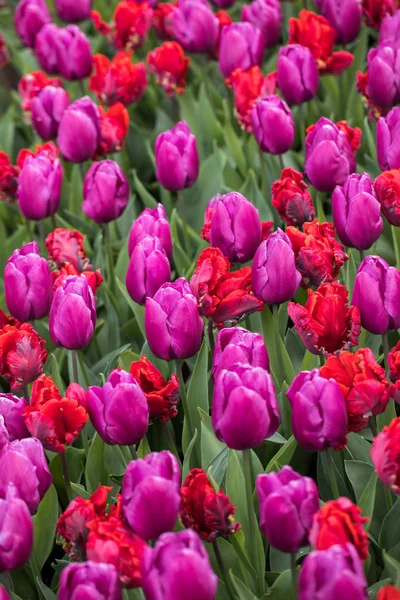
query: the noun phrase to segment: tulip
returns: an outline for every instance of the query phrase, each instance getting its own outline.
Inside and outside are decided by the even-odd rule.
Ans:
[[[372,460],[377,474],[381,481],[393,492],[398,495],[400,494],[400,480],[399,476],[400,454],[400,417],[397,417],[374,438],[371,453]]]
[[[320,451],[330,447],[336,447],[342,443],[346,435],[348,419],[346,405],[342,392],[337,382],[333,379],[324,379],[317,368],[313,370],[301,372],[296,376],[288,390],[287,394],[292,410],[292,424],[294,436],[300,445],[309,450]]]
[[[400,168],[400,107],[395,107],[388,113],[386,117],[381,117],[378,121],[376,133],[377,158],[380,169],[383,171]]]
[[[0,600],[11,600],[10,597],[5,589],[1,585],[0,587]]]
[[[148,236],[158,238],[169,260],[172,261],[172,242],[170,226],[166,218],[165,208],[159,203],[155,209],[145,208],[144,210],[133,223],[130,231],[128,243],[128,249],[129,256],[130,258],[136,245]]]
[[[49,24],[42,28],[36,39],[35,49],[38,60],[44,70],[50,73],[58,73],[70,81],[80,79],[87,77],[91,74],[93,63],[89,40],[77,25],[70,25],[64,28],[59,28],[53,24]]]
[[[122,514],[129,527],[143,539],[148,540],[155,540],[163,533],[173,530],[180,508],[180,488],[181,476],[178,461],[169,451],[163,451],[158,453],[154,452],[149,454],[143,459],[130,462],[125,473],[122,489]],[[162,504],[163,510],[159,511]]]
[[[355,280],[352,300],[352,304],[359,309],[361,316],[361,325],[371,333],[384,335],[389,330],[394,330],[400,328],[400,306],[398,300],[400,293],[400,271],[394,267],[390,267],[386,261],[378,256],[367,256],[359,266]]]
[[[217,42],[219,33],[219,24],[218,20],[205,0],[181,0],[179,6],[174,10],[172,19],[173,27],[173,36],[181,45],[186,51],[211,54],[213,52]]]
[[[336,186],[332,198],[332,205],[333,217],[338,236],[345,246],[354,247],[361,251],[370,248],[379,238],[383,229],[383,223],[380,213],[380,205],[376,197],[370,177],[367,173],[359,174],[354,173],[347,178],[343,186]]]
[[[296,293],[301,281],[301,275],[296,268],[295,257],[289,237],[279,227],[277,231],[270,235],[267,240],[263,241],[258,248],[253,260],[252,269],[252,287],[255,295],[260,299],[267,304],[280,304],[291,299]]]
[[[269,359],[267,350],[263,338],[260,334],[251,332],[241,327],[231,327],[220,330],[217,336],[213,360],[212,370],[214,381],[221,370],[228,369],[232,364],[239,363],[249,364],[253,367],[261,367],[269,372]]]
[[[298,583],[298,600],[315,600],[320,597],[326,600],[335,600],[348,598],[352,600],[365,600],[367,596],[367,586],[362,563],[357,554],[356,548],[348,542],[345,546],[335,545],[324,551],[315,551],[308,554],[303,564]]]
[[[131,256],[126,276],[126,285],[128,292],[133,300],[139,304],[144,305],[146,301],[146,296],[152,298],[162,285],[171,280],[171,271],[170,264],[159,239],[147,236],[140,243],[136,245]]]
[[[387,585],[380,588],[377,596],[377,600],[400,600],[400,590],[394,586],[392,585]]]
[[[220,194],[216,194],[215,196],[211,198],[207,204],[204,215],[204,223],[201,232],[201,238],[209,242],[211,241],[210,238],[211,223],[215,210],[217,204],[224,196]]]
[[[362,21],[362,15],[361,2],[358,0],[315,0],[315,4],[321,13],[330,23],[334,27],[336,34],[336,42],[342,44],[346,44],[355,40],[360,32]]]
[[[172,97],[176,94],[182,94],[186,86],[186,78],[190,62],[190,58],[186,57],[182,46],[176,42],[172,41],[167,41],[147,54],[147,63],[150,71],[155,74],[155,78],[157,83],[165,92],[168,97]]]
[[[387,13],[380,26],[379,31],[379,44],[396,44],[400,38],[400,14],[397,10],[393,15]]]
[[[53,341],[57,346],[66,348],[70,350],[79,350],[86,346],[90,341],[93,334],[96,321],[96,308],[95,299],[86,278],[79,276],[70,276],[66,280],[55,292],[50,312],[49,321],[50,334]]]
[[[212,570],[207,553],[199,537],[194,531],[188,530],[177,533],[165,533],[159,539],[154,548],[148,548],[144,554],[142,571],[143,581],[143,589],[147,600],[188,600],[214,600],[217,588],[218,580]],[[169,560],[162,560],[167,556]]]
[[[300,104],[310,100],[317,94],[319,83],[319,74],[316,60],[309,49],[298,44],[293,44],[287,46],[281,47],[278,57],[277,70],[277,83],[279,88],[288,104]]]
[[[81,0],[80,2],[76,2],[76,0],[54,0],[55,7],[58,17],[65,22],[70,23],[74,23],[78,22],[83,21],[89,18],[92,5],[92,0]]]
[[[303,180],[303,174],[290,168],[284,168],[281,173],[281,179],[277,180],[273,183],[271,188],[272,200],[272,205],[277,211],[282,220],[289,226],[300,226],[315,219],[316,214],[312,199],[307,186]]]
[[[15,9],[14,21],[16,30],[24,45],[31,48],[35,47],[35,40],[37,35],[43,27],[45,25],[51,22],[51,16],[46,4],[45,0],[21,0]]]
[[[274,155],[282,154],[289,150],[293,145],[295,132],[295,126],[292,114],[287,104],[277,95],[271,95],[262,97],[254,103],[251,113],[252,125],[255,138],[261,150]]]
[[[38,61],[43,70],[50,74],[59,74],[59,67],[56,49],[60,35],[60,28],[52,22],[45,25],[40,31],[35,40],[35,54]]]
[[[33,545],[33,523],[27,506],[23,500],[18,497],[17,490],[10,485],[6,490],[5,498],[0,498],[0,572],[9,571],[21,567],[29,559]],[[3,597],[0,590],[0,598]]]
[[[198,176],[199,170],[199,161],[196,138],[191,132],[189,127],[186,121],[181,121],[175,125],[172,129],[158,135],[155,144],[156,176],[162,186],[168,190],[173,191],[178,191],[192,186],[195,182]]]
[[[249,261],[253,258],[262,238],[262,232],[258,210],[243,196],[240,193],[232,192],[225,195],[216,203],[212,218],[210,230],[210,237],[211,245],[220,249],[229,261],[243,263]]]
[[[19,249],[15,250],[7,262],[4,273],[5,298],[8,309],[13,316],[21,321],[40,319],[48,315],[52,299],[52,282],[48,262],[40,256],[38,245],[33,241]]]
[[[232,365],[228,369],[220,371],[215,382],[213,397],[212,423],[216,436],[230,448],[237,450],[249,449],[261,445],[265,439],[271,437],[276,431],[279,425],[279,411],[272,379],[268,372],[263,368],[239,363]]]
[[[223,76],[227,78],[237,69],[247,70],[252,66],[261,64],[264,48],[263,38],[259,29],[253,24],[246,22],[240,22],[223,28],[221,32],[219,56],[219,67]]]
[[[166,360],[183,359],[188,358],[197,353],[201,344],[204,325],[202,320],[198,313],[197,301],[191,290],[187,281],[183,278],[179,278],[174,283],[164,283],[152,298],[146,298],[145,315],[145,328],[147,340],[151,351],[158,357]]]
[[[297,553],[301,547],[308,544],[308,537],[314,514],[319,510],[319,500],[318,489],[314,481],[297,473],[290,466],[284,466],[279,473],[274,473],[258,475],[256,481],[256,488],[260,505],[260,528],[272,546],[283,552]]]
[[[133,445],[140,441],[146,433],[148,426],[149,409],[146,397],[136,380],[128,372],[118,369],[111,372],[103,387],[91,386],[88,390],[88,412],[93,425],[104,442],[110,445]]]
[[[62,570],[58,595],[58,600],[86,599],[89,600],[122,600],[122,593],[117,570],[112,564],[107,564],[88,561],[81,563],[74,563],[70,564]]]
[[[367,90],[368,98],[376,105],[386,107],[391,107],[400,102],[400,79],[399,56],[399,50],[396,44],[380,44],[375,48],[371,48],[368,54],[368,77]]]
[[[94,92],[103,105],[112,106],[116,103],[121,103],[126,106],[132,103],[137,103],[143,95],[147,86],[147,72],[144,63],[133,64],[132,59],[132,51],[120,52],[111,60],[102,54],[97,54],[93,56],[94,70],[89,82],[89,89]]]
[[[224,10],[229,8],[235,4],[236,0],[212,0],[212,3],[217,7]]]
[[[273,46],[279,41],[281,30],[281,24],[283,16],[279,0],[255,0],[242,8],[241,16],[241,20],[245,22],[249,22],[261,31],[265,49],[271,48]]]
[[[374,187],[377,198],[380,203],[382,212],[391,225],[400,226],[400,206],[398,200],[400,193],[400,169],[394,169],[392,170],[386,171],[377,177],[374,183]]]
[[[23,413],[27,405],[26,400],[22,397],[20,398],[12,394],[6,393],[0,393],[0,449],[9,442],[24,438],[29,437],[29,433],[25,425]]]
[[[129,183],[123,171],[115,161],[109,160],[103,160],[103,161],[92,164],[85,177],[83,189],[83,199],[82,210],[87,216],[98,224],[107,223],[118,218],[123,212],[128,204],[129,196]]]
[[[171,378],[167,381],[156,367],[149,361],[145,355],[142,355],[141,360],[132,362],[130,366],[130,373],[139,384],[145,394],[149,407],[149,419],[152,421],[158,419],[165,423],[171,418],[175,418],[178,413],[177,406],[179,398],[179,386],[177,374],[172,374]]]
[[[64,158],[72,162],[83,162],[93,157],[100,142],[100,114],[98,108],[87,95],[71,104],[65,111],[61,119],[58,134],[57,143]]]
[[[63,88],[51,86],[47,86],[36,96],[32,100],[31,105],[32,123],[37,133],[45,140],[49,140],[57,136],[59,125],[62,115],[69,104],[69,95]]]

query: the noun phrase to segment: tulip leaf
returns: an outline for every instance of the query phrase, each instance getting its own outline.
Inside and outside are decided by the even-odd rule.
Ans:
[[[290,464],[292,458],[297,446],[297,443],[293,435],[289,440],[283,445],[269,462],[265,471],[267,473],[274,471],[279,471],[282,467],[282,466]]]
[[[375,504],[377,483],[378,481],[377,475],[375,471],[373,471],[367,484],[364,491],[358,501],[358,505],[361,511],[363,516],[368,518],[370,520],[366,525],[366,529],[369,530],[372,522],[372,518],[374,510]]]
[[[141,588],[138,588],[134,589],[128,589],[130,590],[125,589],[123,592],[123,600],[144,600],[145,598],[143,592]]]
[[[213,461],[223,453],[225,454],[226,464],[227,467],[227,448],[225,444],[217,439],[212,425],[211,418],[208,414],[201,410],[199,412],[201,419],[201,447],[202,469],[207,470],[213,463]]]
[[[86,478],[86,483],[88,491],[92,493],[97,489],[99,485],[106,485],[108,482],[108,474],[104,458],[105,444],[96,431],[88,452],[85,474]]]
[[[184,460],[182,470],[182,480],[184,481],[188,474],[191,469],[194,468],[191,461],[192,457],[193,449],[195,445],[198,435],[197,429],[195,429],[193,437],[188,446],[185,452],[184,456]]]
[[[117,278],[117,286],[126,301],[128,305],[131,309],[137,321],[139,327],[144,339],[146,339],[145,329],[144,324],[144,320],[145,308],[141,306],[132,300],[128,293],[125,285]]]
[[[34,559],[40,572],[52,550],[53,546],[57,520],[59,512],[58,507],[58,497],[54,485],[51,485],[41,501],[35,518],[34,529],[34,542],[33,551]]]
[[[352,485],[355,495],[357,502],[359,501],[363,493],[366,489],[372,473],[374,473],[374,468],[368,463],[361,461],[351,461],[345,460],[345,470],[348,477]]]
[[[84,499],[86,499],[90,497],[90,495],[82,485],[77,483],[71,482],[71,486],[74,493],[78,496]]]
[[[136,170],[131,170],[135,191],[136,191],[146,208],[154,209],[158,205],[156,200],[145,187],[137,175]]]
[[[281,573],[274,583],[270,590],[270,595],[271,599],[276,600],[296,600],[294,594],[292,579],[291,570],[286,570]]]
[[[392,421],[397,416],[395,406],[394,400],[390,399],[386,408],[384,412],[378,415],[377,414],[377,419],[376,417],[378,430],[381,431],[384,427],[389,425]]]
[[[382,549],[388,551],[392,548],[397,544],[399,540],[398,533],[398,525],[400,518],[400,498],[398,498],[393,506],[384,519],[381,529],[379,537],[379,544]]]
[[[261,315],[264,341],[268,351],[272,370],[277,378],[276,382],[280,387],[285,380],[289,386],[296,375],[288,353],[280,334],[277,319],[272,313],[266,304]]]
[[[345,449],[345,457],[348,453],[352,460],[356,460],[366,462],[372,465],[372,460],[370,454],[371,444],[365,440],[365,439],[362,435],[354,433],[349,433],[348,438],[348,442]]]
[[[12,103],[7,110],[3,113],[0,119],[0,149],[6,153],[12,156],[13,154],[15,127],[16,118],[15,120],[15,108]]]
[[[232,570],[229,570],[229,576],[230,578],[239,600],[257,600],[257,598],[246,586],[240,579],[233,574]]]
[[[187,393],[189,410],[190,411],[193,424],[200,432],[201,426],[201,417],[199,409],[208,415],[209,411],[208,388],[208,365],[209,353],[206,339],[204,338],[194,366],[193,372],[190,378]]]
[[[91,369],[95,373],[99,373],[103,372],[107,378],[112,368],[116,368],[116,364],[113,364],[117,361],[118,357],[131,347],[130,343],[125,344],[117,349],[110,352],[104,356],[96,363],[95,363]]]
[[[400,563],[387,553],[388,552],[383,551],[383,555],[385,567],[391,579],[394,586],[396,587],[400,587]]]
[[[56,595],[52,592],[53,591],[49,588],[37,577],[36,580],[38,589],[43,600],[56,600]]]

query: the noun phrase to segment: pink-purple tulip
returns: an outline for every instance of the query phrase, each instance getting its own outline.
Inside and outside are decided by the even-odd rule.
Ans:
[[[63,113],[60,124],[58,134],[57,143],[64,158],[72,162],[77,163],[83,162],[93,157],[99,145],[101,135],[100,132],[100,114],[98,108],[87,95],[71,104]]]
[[[45,0],[21,0],[15,9],[14,21],[16,30],[24,45],[31,48],[35,47],[35,42],[37,35],[43,27],[45,25],[51,22],[51,16],[46,4]]]
[[[179,5],[173,13],[173,36],[182,46],[188,52],[212,54],[216,46],[219,34],[219,23],[217,19],[206,0],[181,0]]]
[[[40,137],[45,140],[49,140],[57,136],[60,121],[65,109],[69,106],[70,102],[68,92],[61,87],[47,86],[36,96],[31,100],[31,113],[33,126]]]
[[[35,40],[35,54],[38,61],[43,70],[50,74],[59,74],[59,68],[57,54],[56,50],[60,33],[60,27],[51,22],[42,27]]]
[[[289,107],[278,95],[270,95],[262,97],[254,103],[251,113],[252,126],[255,138],[261,150],[264,152],[276,155],[286,153],[292,146],[294,141],[295,127],[293,116]]]
[[[241,327],[231,327],[220,330],[217,336],[213,358],[212,372],[214,381],[221,370],[228,369],[232,364],[239,363],[248,364],[254,367],[260,367],[269,371],[269,359],[267,350],[263,338],[260,334],[249,331]]]
[[[367,91],[369,99],[376,105],[386,107],[391,107],[400,102],[400,48],[398,44],[389,44],[385,43],[371,49],[368,54],[368,80]]]
[[[64,28],[60,28],[53,24],[49,24],[42,28],[36,39],[35,50],[38,60],[44,70],[54,74],[58,73],[70,81],[86,78],[91,74],[93,63],[91,50],[89,41],[85,35],[77,25],[70,25]]]
[[[162,285],[171,280],[171,270],[169,261],[163,248],[162,244],[158,238],[147,236],[140,241],[135,247],[131,256],[126,276],[126,285],[128,292],[133,300],[139,304],[144,305],[146,301],[146,296],[152,298]]]
[[[262,36],[265,49],[271,48],[279,41],[283,16],[279,0],[254,0],[249,4],[245,5],[242,9],[241,16],[241,20],[252,24],[261,31]]]
[[[379,44],[397,44],[400,38],[400,12],[396,11],[393,15],[387,14],[381,23],[379,31]]]
[[[309,49],[299,44],[292,44],[281,48],[278,55],[277,72],[277,84],[284,98],[288,104],[297,105],[310,100],[315,96],[318,90],[319,82],[319,74],[316,60]]]
[[[7,489],[5,498],[0,498],[0,572],[9,571],[22,566],[29,559],[33,545],[33,523],[26,503],[18,497],[17,491],[11,484]],[[2,597],[0,587],[0,599]]]
[[[136,245],[148,236],[158,238],[169,260],[172,261],[172,240],[170,227],[166,217],[165,209],[162,204],[158,204],[155,209],[145,208],[144,210],[133,223],[130,231],[128,243],[128,252],[130,258]]]
[[[227,26],[222,29],[220,38],[219,65],[222,75],[226,78],[230,76],[236,69],[246,70],[253,66],[261,64],[264,48],[264,42],[260,30],[255,26],[247,22],[240,22]]]
[[[168,190],[173,191],[178,191],[192,186],[195,182],[199,173],[199,159],[196,141],[196,137],[192,134],[186,121],[181,121],[171,129],[158,135],[155,144],[156,176],[162,186]]]
[[[0,600],[11,600],[11,599],[9,595],[3,586],[0,586]]]
[[[90,561],[70,564],[63,569],[61,574],[58,595],[58,600],[122,600],[122,592],[117,569],[111,564],[101,563]]]
[[[85,177],[83,189],[83,197],[82,210],[87,216],[98,224],[107,223],[116,219],[124,212],[129,200],[129,186],[128,179],[116,161],[108,160],[92,163]]]
[[[383,171],[400,168],[400,107],[394,107],[388,114],[386,117],[379,118],[376,130],[376,138],[377,158],[380,169]]]
[[[355,40],[360,32],[362,21],[362,10],[360,0],[315,0],[315,4],[321,13],[330,23],[334,28],[336,32],[336,39],[337,43],[346,44]]]
[[[0,393],[0,450],[6,445],[12,441],[29,437],[29,433],[26,427],[23,413],[27,405],[26,400],[22,397],[18,397],[9,393]]]
[[[75,0],[55,0],[54,4],[57,14],[62,21],[69,23],[75,23],[83,21],[89,18],[92,5],[92,0],[81,0],[78,2]]]

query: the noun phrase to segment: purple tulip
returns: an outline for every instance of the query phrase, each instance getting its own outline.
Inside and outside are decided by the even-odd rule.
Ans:
[[[330,23],[334,28],[336,32],[336,42],[342,44],[346,44],[356,39],[360,31],[362,22],[361,0],[315,0],[315,4],[321,13]]]
[[[35,40],[35,52],[37,60],[44,71],[49,74],[59,74],[59,68],[57,54],[56,50],[59,36],[60,34],[60,28],[53,23],[47,23],[40,31]]]
[[[309,49],[304,46],[297,44],[293,44],[287,46],[281,47],[278,57],[277,70],[277,80],[278,86],[285,100],[290,104],[300,104],[310,100],[317,94],[319,83],[319,74],[316,60]]]
[[[1,451],[0,458],[0,498],[5,498],[10,487],[14,488],[18,497],[25,502],[32,514],[36,511],[39,503],[50,486],[52,481],[52,477],[48,468],[46,457],[41,443],[35,438],[24,438],[26,439],[16,440],[12,442]]]
[[[296,293],[301,281],[301,275],[296,268],[295,257],[289,237],[279,228],[264,241],[259,246],[253,260],[252,269],[252,288],[255,295],[267,304],[280,304],[291,299]]]
[[[259,215],[257,209],[243,196],[240,193],[232,192],[225,195],[216,203],[212,218],[210,232],[211,245],[220,249],[230,262],[246,262],[252,259],[262,239],[262,232]]]
[[[1,585],[0,587],[0,600],[11,600],[10,597],[5,589]]]
[[[231,24],[223,28],[220,35],[219,66],[222,74],[226,79],[238,68],[246,70],[255,65],[260,65],[262,60],[264,49],[264,45],[263,38],[259,29],[250,23],[244,22]]]
[[[53,24],[49,24],[42,28],[36,39],[35,48],[36,55],[40,64],[45,71],[55,74],[58,73],[70,81],[80,79],[87,77],[91,74],[93,65],[91,49],[89,41],[85,35],[77,25],[70,25],[64,28],[60,28]]]
[[[64,568],[61,574],[58,595],[58,600],[122,600],[122,592],[117,569],[111,564],[100,563],[89,561],[79,563],[73,563]]]
[[[300,574],[298,588],[298,600],[315,600],[319,599],[330,600],[367,600],[367,586],[362,563],[353,544],[348,543],[343,546],[338,544],[331,546],[328,550],[310,552],[305,559]]]
[[[89,18],[92,5],[92,0],[81,0],[78,2],[75,0],[54,0],[55,7],[57,14],[62,21],[69,23],[75,23],[83,21]]]
[[[359,266],[355,280],[351,304],[359,308],[361,317],[361,325],[371,333],[383,335],[389,330],[394,330],[400,328],[400,271],[394,267],[390,267],[386,261],[380,257],[371,255],[366,257]]]
[[[368,80],[367,91],[369,99],[378,106],[391,107],[400,102],[400,47],[396,44],[379,44],[376,48],[372,48],[368,54]]]
[[[252,24],[260,30],[262,35],[265,49],[271,48],[273,46],[279,41],[281,30],[281,24],[283,17],[281,7],[279,0],[254,0],[250,4],[243,6],[241,14],[241,20]]]
[[[144,210],[133,223],[130,231],[128,243],[128,251],[130,258],[136,245],[148,236],[158,238],[169,260],[172,261],[172,242],[170,226],[166,218],[165,208],[159,203],[155,209],[145,208]]]
[[[86,346],[91,340],[96,322],[96,305],[94,296],[86,277],[76,276],[71,276],[66,279],[63,285],[59,286],[55,292],[50,312],[49,321],[49,328],[51,337],[53,341],[57,346],[66,348],[69,350],[79,350]]]
[[[131,256],[126,276],[126,285],[128,292],[133,300],[139,304],[144,305],[146,301],[146,296],[152,298],[163,284],[170,281],[171,277],[171,271],[170,264],[163,248],[162,244],[159,239],[147,236],[140,243],[136,245]]]
[[[306,158],[305,171],[313,186],[320,191],[332,191],[336,185],[343,185],[347,177],[356,170],[356,159],[347,137],[345,133],[334,123],[325,117],[321,117],[310,132],[306,135]]]
[[[220,9],[226,10],[235,4],[236,0],[212,0],[212,3]]]
[[[254,103],[251,113],[252,126],[255,138],[261,150],[274,155],[282,154],[289,150],[293,145],[295,132],[295,125],[291,111],[287,104],[277,95],[270,95],[262,97]]]
[[[125,473],[122,489],[122,511],[124,520],[128,523],[129,527],[143,539],[148,540],[155,540],[163,533],[173,530],[179,513],[181,499],[180,494],[181,474],[177,459],[168,451],[163,451],[158,453],[154,452],[149,454],[143,459],[130,462]],[[159,507],[163,506],[162,512]]]
[[[354,173],[347,178],[343,187],[337,186],[334,191],[332,198],[333,217],[338,236],[345,246],[353,247],[359,250],[365,250],[371,247],[373,243],[377,241],[383,231],[383,222],[380,213],[380,204],[376,198],[371,179],[367,173],[359,174]]]
[[[287,392],[287,396],[292,408],[292,424],[294,436],[299,444],[307,449],[320,451],[330,447],[335,447],[342,443],[346,434],[348,419],[346,403],[339,385],[334,379],[325,379],[320,375],[319,368],[314,370],[300,372],[293,381]]]
[[[18,179],[17,199],[19,208],[24,217],[29,220],[39,221],[54,214],[58,210],[60,199],[61,189],[63,178],[63,169],[59,159],[51,155],[48,151],[44,150],[33,156],[27,156],[24,161]]]
[[[166,360],[183,359],[188,358],[197,353],[201,344],[204,325],[198,311],[197,301],[191,290],[188,282],[182,277],[171,283],[164,283],[152,298],[146,298],[145,315],[145,328],[147,340],[151,351],[158,357]]]
[[[88,398],[87,402],[90,419],[98,433],[105,443],[111,445],[133,445],[140,441],[146,433],[148,427],[149,409],[145,394],[135,379],[125,371],[118,369],[112,371],[103,387],[94,386],[88,387]]]
[[[43,318],[48,315],[52,300],[52,281],[48,261],[41,257],[38,246],[36,242],[31,242],[19,249],[15,250],[7,262],[4,272],[5,299],[9,312],[20,321],[26,321]]]
[[[190,52],[211,54],[214,50],[218,40],[219,32],[219,24],[218,20],[211,9],[206,0],[181,0],[173,15],[173,35],[177,42],[179,42],[186,51]]]
[[[100,114],[98,108],[87,95],[71,104],[64,112],[60,124],[58,134],[57,143],[64,158],[72,162],[77,163],[84,162],[93,157],[100,142]]]
[[[212,423],[216,436],[230,448],[237,450],[249,449],[261,445],[265,439],[271,437],[276,431],[279,425],[279,411],[272,379],[268,372],[263,368],[239,363],[232,365],[227,370],[220,370],[215,382],[213,398]]]
[[[260,507],[260,527],[272,547],[276,548],[283,552],[297,553],[301,547],[308,544],[308,538],[314,515],[319,509],[319,500],[318,489],[314,481],[297,473],[290,466],[284,466],[279,473],[274,473],[258,475],[256,481],[256,486]]]
[[[45,140],[49,140],[57,136],[60,120],[65,110],[69,105],[69,95],[63,88],[51,86],[46,86],[31,102],[32,123],[37,133]]]
[[[33,545],[33,523],[26,503],[18,497],[17,491],[11,484],[7,489],[5,499],[0,499],[0,572],[9,571],[20,567],[29,559]],[[0,598],[9,598],[3,595],[0,587]]]
[[[181,121],[171,129],[158,135],[155,144],[156,176],[162,186],[168,190],[175,191],[190,187],[195,183],[199,173],[199,161],[196,138],[191,132],[189,127],[186,121]]]
[[[387,14],[382,21],[380,26],[379,33],[379,44],[397,44],[400,37],[400,12],[396,11],[393,15]]]
[[[51,22],[51,16],[46,4],[45,0],[21,0],[15,10],[14,22],[16,30],[24,45],[31,48],[35,47],[35,40],[37,35],[43,27],[46,24]]]
[[[253,367],[261,367],[269,372],[269,359],[267,350],[263,338],[260,334],[251,332],[241,327],[231,327],[220,330],[217,337],[213,358],[212,373],[215,381],[220,371],[227,369],[233,364],[238,363],[248,364]]]
[[[124,212],[129,200],[129,183],[124,173],[116,161],[108,160],[102,161],[93,163],[86,175],[83,188],[83,199],[82,210],[87,216],[98,224],[107,223],[118,218]]]
[[[382,171],[400,168],[400,107],[395,107],[390,111],[386,117],[380,117],[377,124],[376,135],[377,157],[379,166]]]
[[[27,405],[26,400],[22,397],[18,397],[12,394],[6,393],[0,393],[0,449],[10,442],[27,437],[30,435],[26,427],[23,412]]]
[[[154,548],[147,548],[144,554],[142,566],[143,588],[147,600],[214,600],[217,588],[218,580],[211,567],[207,553],[199,537],[193,530],[188,529],[177,533],[165,533],[159,539]]]

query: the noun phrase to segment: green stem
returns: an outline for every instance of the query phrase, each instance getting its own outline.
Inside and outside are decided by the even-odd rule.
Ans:
[[[65,485],[67,495],[69,503],[73,499],[73,495],[69,473],[66,459],[64,451],[62,454],[61,452],[61,457],[62,467]]]
[[[182,465],[176,445],[173,437],[170,430],[169,423],[167,422],[162,422],[162,427],[163,433],[169,448],[171,452],[176,458],[182,470]]]
[[[137,460],[138,458],[138,457],[135,445],[130,445],[129,447],[132,459],[133,460]]]
[[[53,230],[57,228],[56,215],[54,214],[52,214],[50,218],[51,220]]]
[[[385,368],[388,375],[389,372],[389,362],[388,364],[389,347],[388,334],[387,332],[382,335],[382,340],[384,355],[384,360]]]
[[[376,424],[376,420],[374,416],[371,416],[369,419],[369,426],[371,430],[374,437],[376,437],[378,434],[377,426]]]
[[[400,228],[392,225],[391,227],[392,233],[393,242],[395,253],[396,260],[396,264],[397,268],[400,268]]]
[[[78,82],[79,87],[81,95],[86,97],[87,93],[86,89],[83,79],[79,79]]]
[[[363,250],[359,250],[360,260],[360,264],[365,258],[365,251]]]
[[[85,179],[86,175],[85,168],[83,163],[79,163],[79,167],[82,180],[82,184]]]
[[[325,197],[325,196],[324,192],[318,191],[317,190],[316,200],[317,218],[320,223],[326,221],[323,206],[323,201]]]
[[[185,385],[182,372],[181,363],[178,358],[176,361],[176,372],[178,377],[179,385],[179,391],[184,411],[185,416],[187,423],[189,435],[190,439],[192,439],[194,434],[194,430],[189,408]]]
[[[283,155],[281,154],[279,154],[278,157],[280,165],[281,172],[284,168],[285,168],[283,159]]]
[[[299,128],[301,145],[303,149],[304,151],[305,149],[305,117],[304,108],[305,108],[303,104],[298,105],[298,124]]]
[[[21,389],[23,389],[23,395],[28,404],[30,403],[30,398],[29,391],[27,386],[25,386]]]
[[[27,241],[31,241],[33,238],[31,230],[31,225],[29,220],[27,219],[25,219],[25,224],[27,236]]]
[[[108,263],[108,272],[110,289],[113,295],[115,295],[116,289],[116,282],[115,275],[113,254],[111,242],[111,238],[109,225],[107,222],[104,227],[106,246],[107,259]]]
[[[175,94],[170,98],[171,106],[171,116],[174,123],[178,123],[179,121],[180,115],[179,106],[176,95]]]
[[[213,323],[212,319],[208,319],[207,331],[211,355],[211,359],[213,359],[215,347],[214,335],[213,330]]]
[[[339,490],[337,481],[336,476],[336,467],[335,467],[332,455],[332,448],[327,448],[328,465],[329,479],[334,499],[337,499],[339,496]]]
[[[177,204],[178,212],[182,225],[183,230],[183,234],[184,248],[187,254],[190,255],[190,244],[187,224],[185,216],[184,198],[182,190],[177,191]]]
[[[72,350],[71,353],[72,363],[73,381],[78,384],[79,384],[79,380],[78,361],[78,353],[76,350]]]
[[[265,163],[264,156],[264,154],[260,148],[259,150],[260,174],[261,190],[265,201],[267,201],[268,192],[267,189],[267,167]]]
[[[296,557],[296,553],[291,553],[290,556],[291,571],[292,577],[292,582],[294,594],[294,598],[297,598],[297,572]]]
[[[257,564],[256,548],[255,543],[255,518],[253,498],[253,490],[251,470],[251,449],[242,450],[243,467],[245,482],[245,486],[247,509],[249,526],[248,539],[246,540],[250,555],[250,559],[253,565]],[[258,589],[258,578],[256,575],[256,586]]]
[[[220,550],[217,543],[216,538],[212,542],[214,552],[218,565],[220,571],[221,577],[225,584],[228,592],[229,597],[233,600],[236,600],[236,595],[232,589],[232,585],[228,575],[227,574],[225,567]]]

